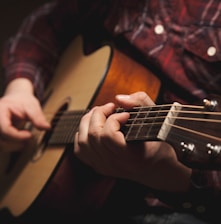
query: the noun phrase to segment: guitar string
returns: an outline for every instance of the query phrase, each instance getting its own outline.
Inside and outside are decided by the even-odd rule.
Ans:
[[[221,138],[216,136],[205,133],[202,133],[202,132],[191,129],[177,125],[166,122],[166,125],[182,130],[183,130],[189,133],[195,134],[202,137],[210,139],[221,142]],[[62,130],[63,129],[58,129],[60,130],[56,130],[56,134],[61,135],[58,133],[62,133],[65,136]],[[144,127],[147,125],[149,124],[142,124],[142,127],[146,128]],[[164,122],[158,123],[159,124],[161,125]],[[134,140],[136,140],[136,137],[134,137]],[[74,128],[70,130],[75,130]],[[144,136],[147,137],[149,136]],[[127,124],[126,126],[128,126]],[[72,133],[71,131],[70,133]],[[72,140],[72,137],[71,138]]]
[[[221,116],[221,113],[219,112],[201,111],[192,111],[174,110],[162,110],[156,111],[156,110],[154,111],[139,111],[139,113],[140,115],[148,113],[150,116],[151,117],[146,117],[145,120],[150,120],[153,118],[152,114],[156,114],[160,112],[162,113],[166,113],[170,112],[175,113],[189,114],[200,115],[212,115]],[[196,121],[203,121],[220,123],[221,121],[220,119],[202,118],[193,118],[182,115],[183,116],[170,116],[168,117],[175,119],[189,120]],[[61,115],[56,115],[53,117],[52,118],[54,119],[59,118],[62,116],[63,119],[72,119],[74,114],[75,116],[77,113],[75,114],[65,113],[61,113]],[[127,112],[131,115],[137,114],[137,111],[133,112],[127,111],[121,111],[123,112]],[[158,116],[154,118],[165,118],[169,115],[164,115],[166,116]],[[50,118],[50,114],[53,115],[53,113],[47,113],[46,116],[47,114],[46,118]],[[82,114],[78,114],[78,117],[82,115],[83,115],[83,111]],[[129,118],[128,121],[131,121],[132,119],[133,118]],[[138,120],[143,118],[136,118]],[[142,108],[143,110],[143,107]],[[56,124],[56,121],[55,122]]]
[[[220,112],[208,111],[196,111],[190,110],[192,111],[182,110],[166,110],[162,110],[162,108],[168,107],[172,105],[173,104],[167,104],[169,105],[165,105],[147,106],[135,107],[128,111],[121,108],[117,108],[123,112],[129,112],[131,115],[136,114],[139,112],[139,115],[149,113],[148,115],[155,114],[160,113],[158,112],[164,113],[173,112],[177,113],[182,112],[182,114],[193,114],[208,115],[212,114],[213,115],[221,115],[221,113]],[[79,110],[77,111],[69,111],[61,112],[57,113],[54,117],[54,119],[62,117],[63,120],[72,119],[73,121],[73,115],[78,113],[78,117],[80,117],[87,111]],[[171,118],[172,119],[179,119],[196,121],[200,121],[215,122],[220,123],[221,121],[216,119],[192,118],[187,118],[183,116],[182,117],[172,116],[168,116],[170,117],[166,116],[158,116],[157,118],[159,119]],[[177,128],[183,129],[190,132],[199,134],[200,135],[204,135],[211,138],[220,140],[221,139],[214,136],[206,134],[203,134],[199,132],[191,130],[187,128],[180,126],[168,124]],[[148,123],[146,124],[144,123],[152,120],[152,117],[151,117],[146,116],[145,119],[140,118],[136,118],[136,121],[141,122],[142,120],[142,125],[148,125]],[[204,109],[204,107],[200,106],[185,105],[181,105],[183,109],[185,107],[194,109],[195,108],[200,109]],[[64,132],[64,126],[66,129],[67,125],[66,123],[61,129],[56,130],[56,133],[63,132]],[[78,123],[75,125],[72,124],[72,126],[71,130],[75,130],[75,132],[77,127],[76,127]],[[159,125],[163,123],[152,122],[151,125]],[[129,118],[127,122],[133,122],[133,119]],[[160,110],[152,110],[152,109],[160,108]],[[49,114],[53,115],[53,112]],[[52,121],[52,125],[54,125],[53,123],[53,119]],[[56,124],[57,122],[56,120],[54,123]],[[138,124],[132,124],[135,125],[140,125]],[[154,119],[156,119],[156,118],[155,116]]]
[[[58,130],[57,128],[56,131],[56,136],[61,136],[59,135],[66,136],[66,132],[68,132],[70,135],[75,133],[77,131],[78,127],[78,122],[77,124],[67,127],[67,125],[63,126],[59,126]],[[210,134],[211,135],[197,131],[180,126],[172,124],[168,124],[167,122],[167,125],[171,125],[169,126],[176,128],[181,129],[189,133],[193,133],[196,134],[200,136],[204,136],[209,138],[215,140],[221,141],[221,138],[215,136]],[[155,122],[151,124],[144,124],[143,122],[142,127],[144,128],[151,125],[151,127],[157,126],[155,125],[161,126],[163,122]],[[125,128],[127,125],[126,123]],[[134,124],[133,125],[134,127]]]
[[[148,111],[153,112],[157,112],[156,110],[152,111],[151,110],[151,109],[167,107],[170,107],[174,104],[166,104],[164,105],[145,106],[136,106],[132,108],[127,110],[122,108],[118,108],[117,107],[116,112],[120,111],[118,112],[123,112],[138,111],[142,109],[146,109]],[[43,113],[47,116],[48,115],[55,115],[55,114],[59,116],[68,112],[79,113],[84,113],[90,111],[89,109],[84,109],[86,110],[77,110],[63,111],[56,113],[52,111],[47,111]],[[187,105],[181,105],[179,106],[190,108],[195,108],[202,109],[205,107],[201,106],[197,106],[193,105],[195,106]],[[162,110],[163,109],[159,110],[162,111]]]
[[[147,111],[141,111],[144,112],[149,111],[147,112],[153,113],[157,112],[157,110],[153,110],[151,109],[160,108],[159,112],[160,111],[169,111],[168,109],[166,110],[162,110],[162,108],[172,107],[174,105],[172,104],[166,104],[164,105],[144,106],[136,106],[132,108],[127,110],[122,108],[118,108],[117,107],[116,112],[120,111],[121,112],[132,112],[134,111],[135,113],[139,111],[139,113],[141,109]],[[221,115],[221,112],[215,111],[210,111],[206,110],[204,111],[202,110],[206,108],[204,106],[190,105],[183,105],[179,104],[174,106],[178,107],[196,109],[201,109],[200,113],[212,114]],[[72,113],[85,113],[91,110],[87,109],[85,110],[78,110],[62,111],[55,114],[58,115],[59,116],[63,114],[66,114],[67,112]],[[53,112],[47,111],[46,111],[45,113],[46,117],[48,115],[52,115],[56,113]],[[191,113],[199,113],[199,111],[195,111],[191,110],[192,111],[185,111],[186,113],[190,112]],[[181,111],[179,110],[175,110],[179,112]],[[69,114],[67,115],[71,115],[73,114]]]
[[[145,119],[141,117],[139,118],[129,118],[127,122],[129,122],[129,125],[128,123],[124,126],[139,126],[142,122],[142,125],[145,129],[145,124],[147,128],[147,126],[151,126],[151,128],[157,125],[158,125],[158,129],[163,123],[164,122],[172,127],[184,130],[187,132],[193,133],[202,136],[207,137],[211,139],[221,141],[221,138],[220,138],[216,136],[205,133],[203,133],[200,131],[195,130],[187,128],[183,126],[173,124],[166,122],[165,121],[165,117],[171,120],[181,120],[201,122],[220,123],[221,123],[221,120],[216,119],[212,118],[195,118],[185,117],[184,114],[188,114],[189,115],[191,114],[204,116],[207,115],[213,115],[220,116],[221,114],[220,112],[202,111],[196,111],[176,110],[171,110],[165,111],[160,111],[162,114],[163,112],[167,113],[165,116],[158,116],[157,119],[154,116],[154,120],[152,123],[152,118],[151,116],[146,118]],[[182,113],[182,116],[166,115],[169,113],[167,112],[171,112],[171,114],[176,113]],[[158,120],[162,119],[164,121],[156,122],[154,121],[158,119]],[[157,111],[150,111],[148,113],[154,113]],[[142,111],[138,114],[146,113]],[[201,109],[205,107],[203,107],[196,107]],[[134,112],[130,113],[133,114],[137,114]],[[144,120],[146,121],[144,123],[143,119]],[[190,107],[189,105],[188,108]]]
[[[197,131],[196,131],[192,129],[187,128],[180,126],[172,124],[167,124],[169,125],[176,128],[181,129],[185,131],[190,133],[197,134],[199,136],[201,136],[209,138],[217,141],[221,141],[221,138],[219,137],[218,137],[204,133]]]
[[[214,140],[221,141],[221,138],[216,136],[205,133],[204,133],[191,129],[178,125],[173,124],[166,122],[165,121],[165,125],[170,125],[168,126],[176,128],[182,130],[183,130],[190,133],[197,134],[197,135],[206,137]],[[164,122],[159,122],[157,123],[158,122],[154,123],[154,125],[160,125]],[[145,127],[145,126],[152,125],[152,124],[142,124],[142,127],[146,128]],[[130,123],[129,125],[126,125],[124,126],[131,127]],[[134,125],[135,124],[131,125],[134,126]],[[147,135],[146,137],[148,137]],[[134,139],[136,139],[135,137]],[[136,124],[135,125],[136,127]]]
[[[221,138],[217,137],[213,135],[211,135],[197,131],[195,131],[195,130],[180,126],[181,125],[177,125],[166,122],[166,125],[168,125],[175,128],[181,129],[187,132],[199,135],[199,136],[203,136],[214,140],[221,141]],[[152,123],[142,123],[142,127],[149,126],[147,125],[151,126],[158,125],[158,126],[163,124],[163,122],[156,122]],[[63,131],[64,133],[64,127],[57,129],[56,132],[59,136],[59,133],[63,133],[64,135]],[[76,132],[76,126],[72,126],[71,130],[75,130]],[[125,124],[124,126],[126,127],[131,126],[131,124]],[[133,127],[134,126],[141,126],[138,124],[132,124]]]
[[[190,108],[195,110],[188,111],[190,110],[164,109],[164,108],[172,106],[174,104],[169,104],[167,105],[145,106],[135,107],[130,110],[125,110],[121,108],[116,109],[120,112],[129,112],[131,116],[138,113],[141,117],[142,114],[147,115],[147,111],[150,117],[146,116],[143,118],[138,118],[134,119],[130,117],[127,122],[131,122],[133,126],[139,125],[142,121],[142,128],[149,125],[154,126],[158,125],[158,127],[164,123],[162,122],[157,122],[147,123],[150,121],[156,120],[168,118],[173,119],[179,120],[178,119],[194,121],[203,121],[216,123],[220,123],[221,121],[217,119],[205,118],[191,118],[183,116],[167,116],[168,112],[175,113],[179,113],[191,115],[191,114],[198,115],[213,115],[220,116],[221,114],[220,112],[208,111],[198,111],[194,109],[199,109],[201,110],[205,108],[201,106],[181,105],[182,108]],[[64,111],[56,113],[52,120],[52,126],[57,124],[60,117],[64,123],[62,123],[56,131],[56,134],[60,135],[61,132],[65,136],[64,130],[66,129],[71,137],[71,133],[76,132],[78,127],[78,122],[73,125],[73,116],[80,118],[89,110],[77,110],[75,111]],[[184,130],[185,131],[216,140],[221,141],[221,138],[194,130],[174,124],[166,123],[172,127]],[[152,114],[165,113],[165,116],[161,116],[153,117]],[[51,112],[52,113],[46,113],[47,116],[55,114]],[[138,124],[134,123],[134,121],[140,122]],[[131,124],[126,123],[125,126],[129,125]],[[71,120],[67,124],[67,120]]]

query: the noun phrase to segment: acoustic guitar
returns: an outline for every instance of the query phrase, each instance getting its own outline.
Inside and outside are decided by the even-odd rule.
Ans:
[[[157,97],[161,86],[159,79],[145,67],[131,59],[109,45],[104,46],[87,56],[83,53],[83,40],[78,36],[64,54],[53,79],[45,94],[47,99],[43,109],[45,114],[52,125],[52,129],[48,132],[31,129],[35,138],[30,141],[22,152],[16,153],[1,152],[0,159],[0,181],[1,185],[0,194],[0,210],[7,210],[16,218],[35,210],[39,214],[50,211],[78,216],[95,211],[101,207],[110,193],[115,183],[115,179],[99,175],[76,159],[72,153],[75,131],[76,133],[81,118],[88,109],[95,105],[101,105],[114,100],[115,94],[128,94],[138,91],[146,91],[154,101]],[[160,105],[144,107],[137,107],[127,110],[131,116],[122,128],[126,141],[165,141],[171,144],[176,152],[179,160],[190,167],[217,169],[221,167],[220,155],[221,145],[221,134],[219,98],[205,99],[202,105],[182,105],[176,102],[170,105]],[[119,113],[126,110],[120,108],[115,112]]]
[[[57,68],[53,79],[45,93],[45,102],[43,110],[52,127],[50,131],[39,131],[28,125],[26,126],[32,131],[34,138],[30,141],[22,152],[9,153],[0,151],[0,209],[4,211],[7,210],[13,217],[18,217],[35,210],[41,215],[40,211],[53,211],[53,216],[57,212],[63,211],[68,214],[69,213],[78,215],[90,212],[101,207],[116,181],[107,177],[100,176],[82,164],[73,155],[73,149],[74,135],[77,130],[81,118],[87,110],[95,105],[101,105],[114,100],[116,94],[128,94],[138,91],[144,91],[148,93],[154,101],[157,97],[160,86],[160,82],[153,74],[144,67],[137,63],[108,44],[103,46],[96,51],[86,56],[83,51],[83,41],[81,37],[77,37],[67,49],[62,58]]]

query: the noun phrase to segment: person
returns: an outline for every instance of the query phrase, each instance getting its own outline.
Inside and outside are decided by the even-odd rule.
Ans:
[[[97,47],[97,44],[106,39],[113,41],[121,50],[131,55],[137,53],[143,62],[149,65],[158,75],[163,85],[161,103],[171,103],[175,101],[182,103],[193,103],[206,98],[211,94],[220,94],[221,74],[220,70],[221,58],[220,22],[221,18],[220,1],[216,0],[205,1],[201,0],[189,1],[142,0],[106,1],[99,0],[93,1],[62,0],[49,2],[30,15],[23,23],[16,35],[6,43],[3,54],[3,64],[5,79],[5,90],[0,102],[0,149],[12,152],[22,148],[33,134],[28,130],[21,128],[25,121],[31,121],[36,128],[49,131],[51,125],[46,119],[42,111],[43,95],[52,78],[60,57],[70,43],[79,33],[83,34],[88,42],[89,51]],[[128,112],[114,113],[116,104],[112,102],[93,108],[83,116],[75,136],[73,153],[78,159],[101,175],[116,178],[119,183],[110,193],[95,222],[116,223],[202,223],[220,223],[221,193],[221,172],[217,169],[203,169],[190,167],[180,162],[172,146],[164,142],[150,141],[135,144],[127,143],[121,131],[121,127],[129,117]],[[124,108],[131,108],[135,106],[152,106],[156,104],[145,92],[139,91],[128,95],[120,94],[115,97],[118,105]],[[86,217],[91,221],[93,217],[85,215],[82,219]]]

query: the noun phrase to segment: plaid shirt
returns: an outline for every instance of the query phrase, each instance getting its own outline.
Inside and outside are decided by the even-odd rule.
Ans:
[[[164,102],[172,102],[178,99],[182,102],[191,102],[197,99],[201,99],[212,93],[221,94],[221,23],[221,4],[219,0],[187,0],[183,1],[161,0],[142,0],[138,1],[130,0],[106,1],[104,5],[102,0],[90,1],[72,1],[53,2],[45,5],[29,16],[24,22],[15,36],[7,42],[3,55],[3,65],[7,83],[18,77],[25,77],[31,80],[34,84],[37,96],[41,98],[44,90],[51,78],[60,56],[63,51],[74,37],[81,31],[99,21],[100,25],[102,25],[114,39],[121,37],[125,39],[144,55],[145,60],[158,70],[163,81],[167,82],[164,94]],[[170,198],[160,195],[163,201],[177,206],[184,209],[199,213],[214,212],[221,207],[221,171],[201,171],[193,170],[193,190],[194,194],[190,193],[191,197],[177,197],[173,201],[174,195]],[[191,207],[184,203],[188,199]],[[150,204],[158,204],[155,199]]]

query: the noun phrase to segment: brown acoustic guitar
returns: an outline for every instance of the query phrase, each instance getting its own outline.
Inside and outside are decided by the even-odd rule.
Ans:
[[[25,149],[21,152],[12,153],[0,152],[0,209],[4,211],[7,210],[13,217],[19,217],[35,210],[39,215],[43,211],[51,210],[58,212],[71,213],[73,216],[95,210],[102,205],[116,181],[106,177],[100,176],[81,164],[73,155],[73,149],[74,135],[78,127],[79,122],[84,113],[90,108],[95,105],[101,105],[114,100],[116,93],[128,94],[137,91],[144,91],[150,94],[154,101],[157,97],[160,86],[159,80],[150,72],[144,67],[129,58],[109,45],[105,45],[96,51],[86,56],[83,51],[83,42],[81,37],[77,37],[67,49],[62,58],[56,71],[56,73],[45,94],[46,101],[43,108],[45,115],[52,125],[52,129],[47,132],[35,130],[31,126],[29,127],[33,133],[34,139],[28,143]]]
[[[7,210],[14,217],[21,217],[27,214],[37,214],[41,215],[50,211],[55,215],[56,212],[79,217],[97,210],[102,206],[115,184],[115,179],[101,176],[85,166],[73,156],[73,149],[74,135],[77,130],[81,118],[88,109],[95,105],[100,105],[113,100],[116,94],[128,94],[138,91],[146,91],[154,101],[157,97],[161,86],[160,81],[145,67],[137,63],[109,45],[104,46],[89,55],[84,55],[82,38],[78,37],[66,51],[57,69],[55,76],[46,92],[46,102],[43,109],[46,116],[52,125],[52,129],[46,132],[32,129],[34,138],[22,152],[12,153],[0,152],[0,209],[3,211]],[[202,105],[182,105],[176,102],[170,105],[159,105],[148,107],[136,107],[128,111],[131,116],[122,128],[126,141],[165,141],[171,144],[174,148],[180,161],[189,166],[194,167],[212,169],[219,169],[221,165],[220,157],[221,143],[221,131],[219,105],[219,98],[212,98],[204,101]],[[116,112],[118,113],[124,110],[119,108]]]

